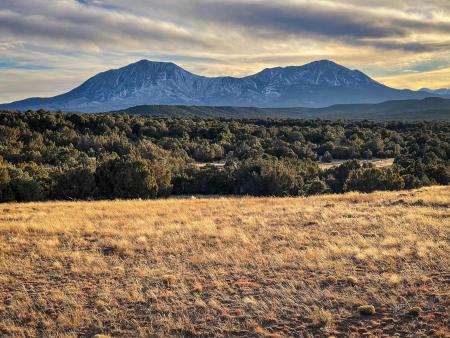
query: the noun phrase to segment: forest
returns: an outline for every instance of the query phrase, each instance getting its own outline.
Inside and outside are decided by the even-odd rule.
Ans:
[[[39,110],[26,112],[0,111],[0,201],[75,200],[149,198],[196,194],[274,196],[301,196],[352,191],[369,192],[377,190],[399,190],[431,185],[447,185],[450,181],[450,122],[415,122],[331,121],[316,119],[235,119],[181,118],[177,117],[165,118],[121,114],[72,114]],[[373,158],[395,158],[392,167],[380,168],[360,160]],[[348,160],[341,165],[323,170],[319,166],[320,162],[330,162],[337,159]]]

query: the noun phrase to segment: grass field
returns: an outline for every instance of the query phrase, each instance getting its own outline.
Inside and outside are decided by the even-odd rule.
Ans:
[[[142,336],[339,336],[361,335],[388,336],[449,336],[450,276],[450,187],[430,187],[411,191],[334,195],[303,198],[229,198],[182,200],[71,202],[55,202],[0,205],[0,336],[65,337],[104,335],[129,337]]]

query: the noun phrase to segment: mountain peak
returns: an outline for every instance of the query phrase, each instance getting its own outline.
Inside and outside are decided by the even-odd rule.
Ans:
[[[177,65],[172,62],[161,61],[157,61],[145,59],[142,59],[134,63],[131,64],[160,64],[173,65]]]
[[[335,62],[327,59],[323,59],[319,60],[313,61],[305,65],[312,65],[310,64],[316,65],[331,66],[338,66],[343,67]]]
[[[167,67],[180,68],[182,68],[172,62],[156,61],[144,59],[143,59],[136,62],[130,64],[124,67],[120,68],[121,69],[136,67],[154,67],[163,68]]]
[[[322,107],[339,103],[374,103],[393,99],[422,98],[428,96],[425,92],[401,91],[384,86],[357,70],[352,70],[326,59],[316,61],[300,66],[266,68],[259,73],[241,78],[229,77],[207,77],[190,73],[172,62],[165,62],[143,59],[118,69],[114,69],[97,74],[69,92],[50,98],[28,99],[5,105],[1,108],[25,110],[30,109],[40,109],[94,112],[124,109],[131,106],[156,104],[163,105],[249,106],[264,107]]]
[[[303,66],[303,67],[308,68],[320,69],[327,70],[345,70],[350,71],[352,70],[335,62],[330,60],[324,59],[323,60],[319,60],[308,63]]]

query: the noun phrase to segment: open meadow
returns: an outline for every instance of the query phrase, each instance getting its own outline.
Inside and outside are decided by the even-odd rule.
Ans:
[[[249,198],[181,199],[75,202],[10,203],[0,205],[0,336],[65,337],[108,335],[113,337],[156,336],[356,336],[360,335],[391,336],[449,336],[450,276],[450,186],[395,192],[356,193],[290,198]]]

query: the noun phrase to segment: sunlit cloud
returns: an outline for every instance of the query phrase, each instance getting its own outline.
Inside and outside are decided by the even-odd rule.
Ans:
[[[401,88],[408,87],[414,89],[429,88],[431,83],[433,88],[449,88],[450,80],[450,67],[446,68],[432,71],[418,72],[413,71],[409,73],[398,75],[386,77],[379,77],[378,80],[390,86],[395,87]]]
[[[77,85],[98,72],[120,67],[143,58],[161,61],[172,61],[192,72],[209,76],[223,75],[246,76],[267,67],[303,64],[318,59],[331,59],[350,68],[356,68],[387,84],[401,88],[450,87],[450,77],[443,69],[450,68],[450,3],[444,0],[419,1],[381,0],[376,2],[365,0],[238,0],[107,0],[1,0],[0,8],[0,103],[32,96],[47,96],[61,93]]]

